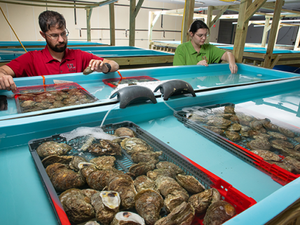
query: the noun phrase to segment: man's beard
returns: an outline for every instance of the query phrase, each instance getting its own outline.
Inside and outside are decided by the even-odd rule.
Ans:
[[[66,44],[62,47],[58,47],[58,45],[53,46],[52,44],[47,41],[47,43],[50,49],[54,51],[55,52],[64,52],[67,47],[67,41],[62,43]],[[59,45],[62,44],[61,42]]]

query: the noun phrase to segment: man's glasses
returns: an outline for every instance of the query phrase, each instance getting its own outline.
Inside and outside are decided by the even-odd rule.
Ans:
[[[60,35],[62,38],[66,38],[69,34],[69,32],[66,28],[66,30],[60,34],[49,34],[49,35],[45,33],[44,34],[54,40],[57,40],[59,37]]]

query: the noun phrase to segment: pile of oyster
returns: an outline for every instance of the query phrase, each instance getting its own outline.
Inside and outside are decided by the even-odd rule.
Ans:
[[[20,94],[17,95],[19,102],[22,113],[48,109],[64,107],[65,106],[77,105],[94,102],[95,100],[81,90],[77,88],[72,89],[54,90],[34,93],[30,93]]]
[[[134,163],[126,173],[115,168],[116,157],[124,157],[107,150],[88,161],[82,156],[66,155],[73,148],[67,144],[51,141],[45,142],[38,146],[37,152],[55,189],[59,195],[60,201],[70,221],[75,224],[91,224],[115,225],[119,224],[154,225],[191,225],[196,216],[204,216],[203,225],[216,224],[222,224],[236,214],[235,208],[229,203],[221,199],[221,196],[217,189],[213,188],[206,189],[194,176],[188,175],[178,166],[172,162],[159,160],[163,152],[155,152],[149,144],[140,138],[135,137],[135,133],[128,128],[122,127],[115,130],[115,136],[119,137],[110,142],[101,143],[99,148],[110,147],[120,150],[116,146],[120,144]],[[85,146],[85,149],[94,149],[93,144],[89,139],[89,146]]]
[[[135,84],[139,82],[147,82],[151,80],[149,79],[144,78],[142,79],[125,79],[121,80],[121,83],[120,81],[112,82],[110,83],[116,86],[120,85],[121,84],[126,84],[130,85]]]
[[[256,118],[253,116],[247,115],[241,112],[236,112],[234,105],[224,106],[222,110],[209,111],[211,113],[192,113],[189,117],[190,120],[200,124],[204,127],[218,134],[223,136],[236,143],[250,150],[261,157],[267,162],[275,164],[288,171],[296,174],[300,174],[300,137],[296,135],[293,131],[272,123],[270,119],[267,118],[263,119]]]

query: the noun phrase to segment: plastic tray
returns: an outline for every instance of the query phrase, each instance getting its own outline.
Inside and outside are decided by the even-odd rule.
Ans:
[[[186,111],[174,111],[174,116],[187,127],[192,129],[203,136],[217,144],[226,150],[232,153],[253,166],[265,173],[269,175],[274,180],[282,185],[284,185],[300,177],[300,174],[295,174],[288,171],[274,164],[272,164],[266,161],[261,157],[255,154],[249,150],[245,143],[239,142],[234,142],[225,137],[210,130],[204,127],[203,128],[204,123],[199,123],[189,120],[186,116]],[[209,106],[200,107],[206,109],[212,109],[221,107],[229,105],[234,105],[231,103],[226,103],[222,104],[218,104]],[[282,158],[284,156],[279,156]]]
[[[123,77],[122,80],[120,79],[122,78],[118,78],[104,79],[101,81],[105,82],[103,83],[113,88],[115,88],[120,84],[130,83],[141,82],[154,81],[158,81],[160,80],[147,76],[137,76],[135,77]],[[119,81],[121,80],[121,82]]]
[[[63,84],[58,84],[44,85],[34,86],[24,87],[18,88],[18,89],[14,96],[16,103],[18,113],[22,113],[27,112],[43,110],[50,108],[60,108],[65,106],[82,104],[94,102],[98,100],[97,98],[92,95],[86,90],[76,83],[65,83]],[[22,107],[22,103],[26,100],[20,98],[27,96],[26,95],[31,99],[28,100],[32,100],[37,103],[36,100],[38,95],[44,94],[46,93],[50,93],[54,91],[60,91],[69,90],[71,89],[76,89],[80,91],[86,98],[84,102],[80,102],[80,100],[77,101],[71,104],[63,105],[59,107],[52,107],[52,102],[48,103],[43,107],[37,107],[35,106],[31,108]]]
[[[164,151],[160,158],[161,161],[167,161],[172,162],[180,167],[188,175],[192,175],[198,179],[206,188],[216,188],[221,193],[222,199],[230,203],[235,207],[237,214],[240,213],[256,203],[256,201],[237,190],[233,186],[186,157],[153,136],[132,122],[126,121],[118,123],[106,125],[102,128],[106,133],[113,134],[116,129],[120,127],[126,127],[132,129],[135,133],[137,137],[142,139],[152,146],[154,151]],[[46,172],[36,151],[37,147],[44,142],[52,140],[53,141],[66,143],[73,147],[72,154],[76,154],[78,148],[80,148],[82,144],[82,140],[86,137],[79,137],[66,142],[66,139],[58,135],[45,138],[32,140],[28,143],[30,151],[45,188],[56,214],[59,223],[64,225],[71,223],[66,219],[66,215],[59,201],[58,194],[55,190]],[[125,172],[127,172],[129,168],[133,163],[129,155],[122,148],[122,156],[116,156],[116,168]],[[192,225],[202,224],[203,218],[195,217]],[[85,158],[89,159],[92,155],[89,155]]]

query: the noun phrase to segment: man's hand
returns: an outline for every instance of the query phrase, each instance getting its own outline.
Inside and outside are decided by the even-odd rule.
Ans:
[[[92,59],[89,64],[90,68],[91,66],[91,70],[93,70],[99,72],[107,73],[109,70],[109,69],[103,61],[101,60]]]
[[[15,74],[14,72],[11,68],[6,65],[2,65],[4,66],[0,67],[0,90],[6,90],[16,92],[17,90],[17,88],[13,79],[14,76],[15,78]]]
[[[12,76],[10,75],[6,75],[0,72],[0,90],[6,90],[14,92],[16,92],[17,88],[15,84]]]

